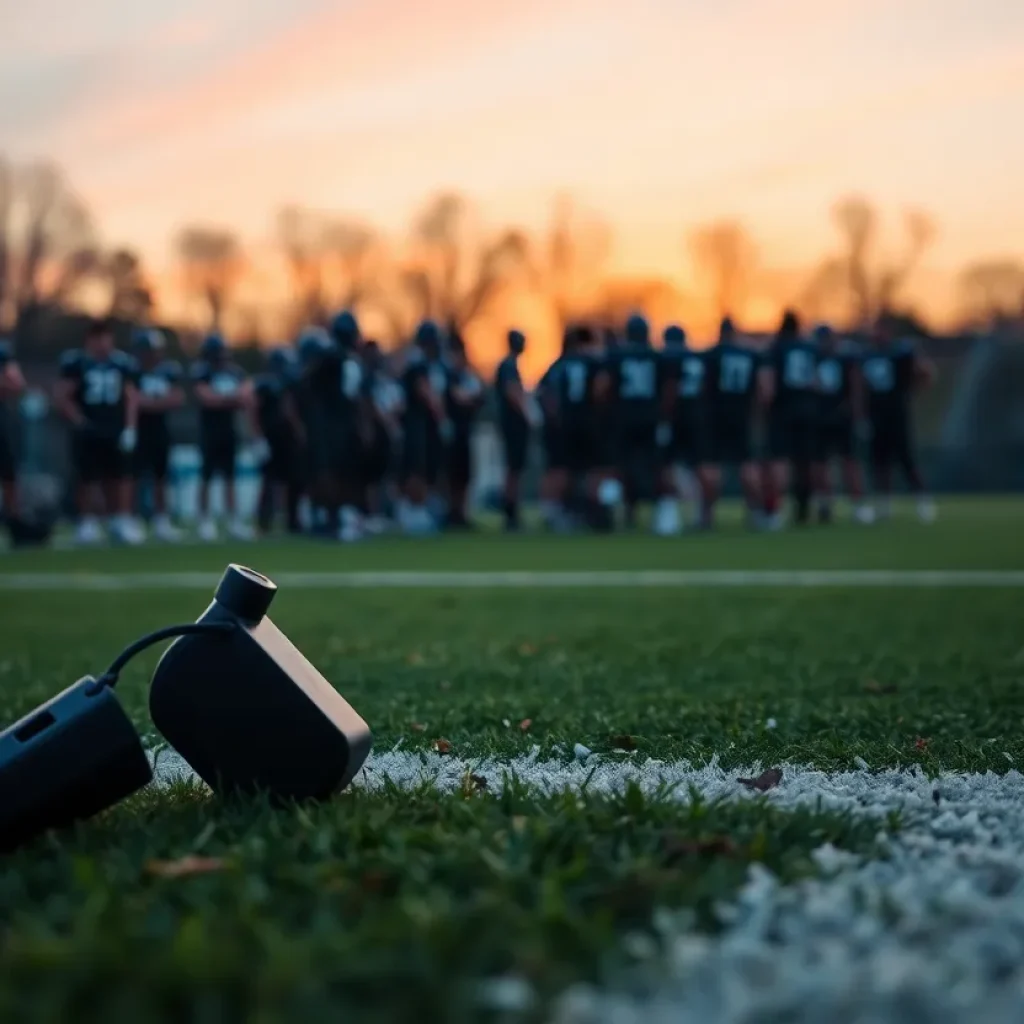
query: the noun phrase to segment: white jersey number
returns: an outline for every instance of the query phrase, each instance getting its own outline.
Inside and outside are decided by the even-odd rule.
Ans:
[[[109,405],[116,405],[121,401],[123,379],[121,371],[111,368],[95,367],[86,371],[84,375],[84,387],[83,402],[88,406]]]

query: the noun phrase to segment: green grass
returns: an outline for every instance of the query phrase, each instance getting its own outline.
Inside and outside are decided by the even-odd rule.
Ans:
[[[824,842],[870,854],[878,825],[815,810],[782,811],[763,799],[718,805],[645,796],[542,796],[518,784],[497,795],[469,781],[461,792],[440,796],[435,789],[352,791],[316,809],[219,804],[193,787],[144,794],[70,834],[47,837],[6,859],[0,877],[0,1020],[325,1020],[466,1020],[481,1017],[477,982],[512,971],[532,981],[542,1001],[575,979],[604,977],[628,962],[622,934],[648,928],[658,907],[692,907],[699,927],[713,927],[712,906],[735,890],[755,860],[789,880],[813,871],[809,853]],[[606,754],[629,737],[638,757],[719,759],[731,770],[750,764],[811,763],[824,768],[921,764],[928,770],[1004,771],[1023,762],[1024,662],[1019,589],[281,590],[273,618],[372,724],[376,748],[427,749],[444,737],[455,756],[511,758],[539,744],[543,757],[570,758],[576,742]],[[847,527],[756,537],[729,526],[718,535],[661,542],[645,537],[556,540],[540,537],[389,541],[354,549],[283,543],[252,548],[20,553],[0,561],[1,572],[216,571],[233,558],[271,573],[298,569],[1024,568],[1019,502],[945,504],[941,523],[924,529],[907,517],[870,531]],[[0,592],[0,719],[11,720],[85,673],[99,671],[133,636],[170,621],[195,618],[210,596],[201,590],[154,590],[106,593]],[[144,701],[153,652],[133,662],[118,688],[139,729],[150,732]],[[175,879],[153,877],[146,864],[192,853],[222,860],[219,871]]]

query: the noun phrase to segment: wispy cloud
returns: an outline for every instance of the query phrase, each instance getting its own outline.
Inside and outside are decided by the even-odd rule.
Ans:
[[[615,212],[627,240],[637,224],[635,251],[669,253],[688,220],[734,211],[775,243],[810,251],[827,240],[827,207],[836,192],[863,187],[887,205],[916,200],[937,209],[949,253],[987,244],[1004,249],[1024,217],[1018,182],[1024,174],[1024,145],[1015,126],[1024,118],[1024,4],[1014,0],[490,0],[181,0],[163,9],[124,0],[38,0],[19,7],[0,38],[0,131],[17,151],[48,151],[64,161],[112,230],[153,244],[185,216],[214,217],[258,234],[275,204],[293,198],[350,209],[396,224],[424,192],[450,184],[478,194],[500,215],[526,216],[525,198],[566,185]]]

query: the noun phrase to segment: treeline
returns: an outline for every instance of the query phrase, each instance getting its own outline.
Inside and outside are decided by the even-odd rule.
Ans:
[[[75,342],[81,310],[111,315],[121,323],[156,322],[168,329],[172,347],[186,357],[201,332],[217,326],[241,346],[252,348],[291,336],[302,324],[321,321],[335,308],[354,306],[385,344],[404,340],[418,320],[428,316],[455,327],[472,342],[473,328],[484,322],[503,327],[524,299],[555,333],[579,317],[610,326],[640,308],[656,319],[682,317],[691,323],[711,324],[727,312],[741,320],[753,303],[793,306],[812,319],[828,318],[844,326],[863,326],[882,313],[900,316],[909,328],[927,333],[927,324],[907,301],[907,286],[937,235],[936,221],[924,210],[907,210],[902,226],[886,225],[870,202],[859,196],[843,198],[830,210],[836,243],[810,270],[784,285],[746,226],[732,219],[705,223],[680,240],[680,267],[687,256],[691,278],[685,289],[670,279],[625,279],[611,272],[612,232],[603,217],[564,197],[555,200],[543,231],[487,225],[469,199],[453,192],[430,198],[401,238],[388,238],[372,224],[346,215],[291,206],[275,215],[272,252],[251,251],[231,228],[206,224],[184,225],[173,240],[180,301],[162,293],[140,256],[128,246],[103,245],[91,214],[60,169],[50,164],[15,165],[0,156],[0,329],[12,334],[24,358],[44,359]],[[956,284],[963,328],[986,330],[1024,321],[1024,265],[1010,258],[992,258],[965,267]]]

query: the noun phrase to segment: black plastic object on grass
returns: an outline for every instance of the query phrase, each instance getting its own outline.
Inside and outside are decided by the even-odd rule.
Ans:
[[[152,778],[152,770],[138,735],[113,691],[120,671],[136,653],[165,639],[177,638],[158,663],[151,685],[150,708],[155,725],[203,780],[218,794],[233,795],[262,792],[277,800],[325,799],[345,787],[360,769],[371,747],[370,728],[266,615],[277,588],[267,577],[233,564],[224,572],[213,602],[196,623],[165,627],[131,644],[98,679],[88,675],[0,734],[0,850],[11,850],[43,832],[89,818],[143,788]]]

